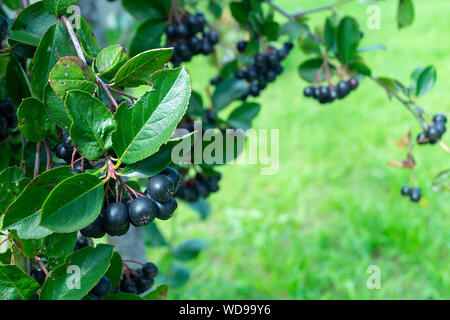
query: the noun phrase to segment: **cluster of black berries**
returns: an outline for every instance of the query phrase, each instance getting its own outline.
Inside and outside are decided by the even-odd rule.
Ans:
[[[118,286],[115,291],[115,293],[125,292],[128,293],[140,294],[145,292],[151,288],[154,283],[154,279],[158,273],[158,269],[156,265],[150,262],[148,262],[138,269],[134,270],[126,269]]]
[[[159,174],[149,178],[145,196],[134,199],[126,198],[121,202],[114,202],[106,206],[94,222],[80,231],[82,235],[86,237],[99,238],[103,237],[106,233],[111,236],[121,236],[127,233],[131,224],[136,227],[146,226],[156,218],[163,220],[167,220],[172,216],[178,205],[173,196],[177,191],[181,177],[177,170],[167,167],[164,171]]]
[[[69,166],[72,162],[72,156],[74,161],[72,169],[72,173],[75,174],[79,173],[83,173],[87,170],[93,168],[89,161],[85,161],[83,158],[82,160],[79,151],[74,154],[74,145],[72,139],[68,133],[66,133],[61,137],[61,142],[57,145],[55,149],[55,153],[56,157],[65,161]],[[60,164],[56,164],[55,167],[62,165]]]
[[[251,65],[244,69],[237,69],[235,76],[239,79],[245,79],[249,85],[248,91],[240,98],[245,101],[249,95],[256,97],[260,95],[261,90],[265,89],[268,84],[275,81],[276,77],[282,73],[284,69],[281,63],[287,56],[293,47],[293,42],[286,42],[281,49],[277,49],[271,46],[266,52],[257,54],[253,59]]]
[[[195,14],[186,13],[181,20],[172,23],[167,26],[165,32],[167,36],[169,46],[175,46],[171,60],[174,65],[177,66],[184,61],[190,61],[192,57],[198,54],[208,55],[212,53],[214,49],[213,47],[219,42],[219,37],[218,33],[212,30],[206,30],[207,22],[203,13],[202,12],[198,12]]]
[[[304,88],[304,97],[311,97],[317,100],[322,104],[330,103],[337,99],[342,99],[347,96],[350,92],[358,87],[359,82],[357,78],[352,77],[348,81],[344,80],[339,81],[338,86],[319,86],[315,87],[311,86]]]
[[[185,182],[184,180],[182,184],[175,195],[177,197],[188,202],[195,202],[199,200],[199,198],[206,198],[212,193],[216,193],[219,189],[219,182],[222,174],[218,173],[214,176],[208,176],[202,173],[198,173],[194,178],[188,178]]]
[[[18,123],[15,106],[14,106],[9,98],[4,99],[0,99],[0,142],[4,141],[9,135],[8,129],[12,129],[16,127]]]
[[[426,131],[422,132],[418,135],[417,140],[418,144],[428,144],[426,143],[434,144],[439,140],[446,131],[446,125],[447,119],[445,115],[441,113],[437,113],[433,118],[433,123],[428,127]]]
[[[401,190],[402,197],[403,196],[408,196],[412,202],[419,202],[421,198],[421,189],[418,187],[411,187],[407,185],[404,185]]]

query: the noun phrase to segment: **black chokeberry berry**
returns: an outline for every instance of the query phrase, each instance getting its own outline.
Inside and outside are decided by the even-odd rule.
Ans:
[[[130,219],[127,208],[124,204],[117,202],[111,204],[106,208],[104,216],[104,228],[107,233],[112,236],[119,236],[124,235],[128,231],[130,224]]]
[[[163,203],[156,203],[156,204],[158,208],[158,212],[156,217],[161,220],[166,220],[170,219],[173,215],[178,206],[178,204],[176,200],[172,196],[167,202]]]
[[[350,91],[350,87],[348,82],[344,80],[342,80],[338,83],[337,88],[338,98],[341,99],[347,96]]]
[[[411,201],[415,202],[419,202],[421,198],[421,189],[417,187],[415,187],[411,190],[410,197]]]
[[[246,49],[248,42],[244,40],[242,40],[237,43],[237,49],[240,53],[244,53]]]
[[[354,90],[355,89],[357,88],[359,83],[357,78],[353,77],[349,79],[348,83],[350,87],[350,89]]]
[[[103,276],[95,286],[91,289],[90,293],[91,293],[100,298],[102,298],[106,296],[110,293],[111,287],[111,283],[109,279],[105,276]]]
[[[147,279],[156,277],[158,273],[158,269],[156,265],[153,263],[149,262],[143,265],[142,269],[143,274]]]
[[[236,72],[236,78],[238,79],[242,79],[246,78],[246,71],[242,69],[238,69]]]
[[[156,202],[162,203],[167,202],[171,198],[173,194],[171,190],[172,190],[172,182],[168,176],[162,174],[158,174],[150,178],[149,179],[146,192],[148,196]]]
[[[0,99],[0,113],[7,117],[10,116],[15,115],[16,113],[16,109],[9,98],[2,98],[4,99]]]
[[[208,39],[212,45],[215,45],[219,43],[219,36],[217,32],[213,30],[211,30],[209,31],[204,33],[205,35]]]
[[[165,32],[168,38],[171,40],[175,39],[177,36],[177,29],[175,25],[171,24],[169,24],[166,28]]]
[[[437,113],[433,118],[433,122],[441,122],[445,124],[447,122],[447,118],[445,114],[441,113]]]
[[[429,126],[427,130],[427,135],[431,142],[432,141],[437,141],[439,138],[440,140],[441,134],[440,132],[434,123],[433,125]]]
[[[57,157],[66,161],[66,162],[70,162],[71,161],[72,153],[70,150],[65,149],[62,143],[61,143],[57,145],[55,151],[56,157]]]
[[[171,184],[170,189],[172,193],[173,194],[177,192],[179,186],[181,181],[181,177],[179,172],[175,169],[171,167],[167,167],[160,173],[164,175],[165,175],[171,180]],[[207,109],[207,114],[211,114],[209,113],[213,110]]]
[[[213,49],[212,45],[211,44],[208,39],[204,38],[203,41],[202,45],[201,52],[203,55],[208,55],[212,53]]]
[[[158,212],[158,208],[156,204],[152,200],[145,197],[137,198],[137,199],[133,200],[129,206],[128,211],[131,223],[135,226],[139,227],[147,225],[152,222],[155,218]]]
[[[135,294],[139,294],[139,292],[137,288],[135,281],[123,280],[120,282],[120,287],[123,292],[133,293]]]
[[[189,34],[189,30],[187,26],[183,23],[181,23],[176,26],[176,34],[178,38],[186,38]]]
[[[61,140],[61,141],[63,145],[66,150],[72,150],[74,146],[73,143],[72,139],[68,133],[67,133],[65,134],[64,134]]]
[[[80,232],[84,237],[101,238],[105,235],[105,231],[103,223],[104,223],[104,215],[103,210],[96,219],[96,220],[86,227],[80,230]]]
[[[421,132],[417,137],[417,143],[420,144],[425,144],[429,142],[429,140],[426,132]]]
[[[46,277],[45,273],[39,266],[35,266],[35,268],[31,271],[31,275],[36,282],[38,282],[42,286],[45,281]]]
[[[401,194],[404,196],[409,196],[411,193],[411,189],[408,185],[404,185],[401,190]]]
[[[436,122],[432,125],[434,126],[436,130],[440,135],[441,137],[446,131],[446,127],[444,122],[442,122],[438,121],[440,122]]]
[[[141,276],[139,276],[134,279],[134,280],[137,289],[139,293],[142,293],[150,289],[152,286],[154,282],[155,281],[151,278],[152,279],[147,279]]]
[[[192,52],[196,53],[200,53],[200,52],[202,48],[202,39],[196,36],[194,36],[189,39],[189,46],[192,51]]]

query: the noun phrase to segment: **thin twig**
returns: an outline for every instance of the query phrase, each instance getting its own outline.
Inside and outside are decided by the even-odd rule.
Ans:
[[[50,150],[48,141],[46,138],[44,142],[45,146],[47,161],[47,163],[46,170],[50,170],[53,166]]]
[[[132,100],[137,100],[139,99],[135,97],[128,94],[124,92],[113,88],[109,86],[108,85],[109,90],[110,90],[120,95],[122,95],[131,99]]]
[[[34,170],[34,178],[36,178],[39,174],[40,160],[41,142],[37,142],[36,145],[35,163]]]
[[[61,15],[62,19],[65,26],[69,34],[78,56],[82,61],[86,63],[86,59],[82,50],[81,45],[72,27],[72,26],[65,15]],[[104,82],[96,75],[96,80],[97,82],[102,88],[106,93],[110,100],[114,108],[117,109],[118,105],[108,88]]]

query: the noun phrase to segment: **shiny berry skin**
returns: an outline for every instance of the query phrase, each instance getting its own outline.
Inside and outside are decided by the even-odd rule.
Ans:
[[[411,201],[414,202],[419,202],[421,198],[421,189],[417,187],[415,187],[411,190],[410,197]]]
[[[205,35],[208,39],[212,45],[215,45],[219,43],[219,36],[217,32],[212,30],[208,32],[205,32]]]
[[[440,135],[441,137],[446,131],[446,127],[444,122],[436,122],[432,125],[434,126],[436,130]]]
[[[139,293],[142,293],[150,289],[152,286],[154,282],[153,279],[147,279],[142,276],[139,276],[134,279],[134,280],[137,289]]]
[[[409,196],[411,193],[411,189],[408,185],[404,185],[401,190],[401,194],[404,196]]]
[[[349,79],[348,83],[350,87],[350,89],[354,90],[355,89],[357,88],[359,83],[357,78],[352,77],[352,78]]]
[[[172,197],[167,202],[163,203],[156,203],[158,210],[156,217],[161,220],[166,220],[170,219],[173,215],[178,206],[178,204],[176,200]]]
[[[212,53],[213,49],[211,44],[207,39],[203,39],[202,47],[201,49],[201,53],[204,55],[208,55]]]
[[[149,197],[156,202],[163,203],[168,201],[173,195],[172,190],[172,182],[168,176],[162,174],[158,174],[150,178],[149,179],[146,192]]]
[[[31,275],[33,278],[37,282],[42,286],[45,281],[46,277],[45,273],[40,267],[36,266],[31,272]]]
[[[127,208],[124,204],[117,202],[111,204],[106,208],[104,216],[104,226],[106,233],[112,236],[119,236],[123,235],[128,231],[130,224],[130,219]]]
[[[61,141],[63,145],[66,150],[72,150],[74,146],[73,143],[72,139],[68,133],[67,133],[65,134],[64,134],[61,140]]]
[[[428,142],[429,140],[426,132],[421,132],[417,137],[417,143],[422,145],[423,144],[429,143]]]
[[[80,230],[80,232],[84,237],[101,238],[105,235],[105,231],[103,223],[104,219],[104,215],[102,211],[93,223],[84,228]]]
[[[171,185],[170,187],[172,194],[176,193],[181,182],[181,177],[178,171],[175,169],[171,167],[168,167],[160,173],[163,175],[166,175],[171,181]]]
[[[129,206],[128,211],[129,216],[131,222],[134,226],[139,227],[147,225],[152,222],[155,218],[158,212],[158,208],[154,202],[146,197],[144,197],[133,200]]]
[[[57,157],[66,161],[66,162],[70,162],[71,160],[72,155],[70,151],[70,150],[65,149],[62,143],[61,143],[57,145],[55,151],[56,157]]]
[[[304,90],[304,96],[307,97],[312,97],[314,93],[314,88],[312,87],[306,87]]]
[[[177,34],[176,26],[174,25],[168,25],[165,30],[167,37],[171,40],[176,38]]]
[[[443,122],[445,124],[447,121],[447,116],[446,118],[445,114],[441,113],[437,113],[433,118],[433,122]]]
[[[156,277],[158,273],[158,269],[156,265],[150,262],[147,262],[142,268],[143,275],[148,279],[148,278],[152,278]]]
[[[429,126],[426,133],[427,133],[428,138],[432,141],[436,141],[436,140],[440,139],[441,135],[440,131],[438,131],[438,128],[434,124],[430,126]]]
[[[350,87],[347,81],[343,80],[339,82],[337,86],[338,97],[341,99],[348,95],[348,94],[350,91]]]
[[[246,49],[248,42],[244,40],[242,40],[237,43],[237,49],[240,53],[244,53]]]

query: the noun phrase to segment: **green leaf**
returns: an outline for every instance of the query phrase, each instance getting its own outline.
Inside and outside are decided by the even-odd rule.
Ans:
[[[133,87],[137,87],[141,85],[146,85],[151,84],[151,75],[155,72],[163,68],[163,67],[169,60],[172,54],[173,48],[165,48],[163,49],[155,49],[144,52],[132,58],[124,65],[120,68],[115,76],[114,81],[114,86]]]
[[[175,258],[184,261],[188,261],[194,259],[199,255],[200,251],[208,246],[206,242],[200,239],[188,239],[179,244],[173,249],[172,253]]]
[[[427,93],[432,89],[435,83],[437,75],[436,70],[433,66],[429,66],[420,72],[420,73],[417,78],[415,95],[418,97],[424,96]]]
[[[76,33],[81,45],[83,52],[87,58],[93,60],[98,54],[101,50],[101,47],[91,29],[88,23],[80,16],[80,28],[76,30]]]
[[[159,48],[161,45],[161,37],[164,33],[167,23],[164,19],[157,19],[151,18],[142,23],[138,28],[131,42],[130,49],[130,53],[132,57],[140,53],[150,49]]]
[[[56,232],[65,233],[73,232],[82,229],[94,221],[100,213],[103,203],[103,194],[104,196],[103,182],[96,177],[86,173],[71,176],[60,183],[52,190],[43,204],[40,225]]]
[[[178,138],[172,139],[167,143],[162,145],[160,149],[156,153],[145,159],[129,165],[128,164],[120,174],[132,178],[143,178],[145,179],[159,173],[165,169],[171,162],[172,150],[176,146],[180,143],[184,143],[188,140],[192,141],[191,145],[192,145],[193,133],[191,133],[184,136]],[[189,151],[190,149],[185,151]]]
[[[336,49],[337,39],[337,31],[333,25],[331,18],[327,18],[325,23],[324,38],[326,45],[329,49],[334,50]]]
[[[144,1],[140,0],[123,0],[122,4],[127,11],[135,17],[140,20],[145,20],[151,18],[158,18],[163,19],[168,17],[171,1],[159,0],[148,0]]]
[[[360,74],[367,76],[371,76],[371,72],[372,73],[370,69],[367,65],[360,61],[354,61],[351,66],[352,67],[350,68],[355,70]]]
[[[201,96],[198,92],[194,91],[192,91],[188,107],[188,114],[193,115],[191,116],[203,117],[204,113],[202,97]]]
[[[111,112],[107,108],[101,101],[82,91],[70,91],[67,95],[65,103],[68,112],[72,120],[72,125],[70,129],[70,135],[73,141],[84,157],[90,160],[96,160],[108,151],[112,146],[111,134],[115,130],[115,126]]]
[[[55,23],[56,19],[54,16],[45,9],[42,2],[36,2],[21,11],[11,28],[11,33],[9,37],[15,41],[36,47],[39,43],[40,40],[49,28]]]
[[[124,49],[121,45],[117,44],[112,46],[107,47],[100,51],[95,61],[95,66],[98,71],[100,76],[103,76],[109,79],[113,77],[122,66],[126,63],[128,59],[128,55],[126,53]]]
[[[245,26],[247,23],[249,18],[249,14],[251,9],[248,3],[244,1],[242,2],[238,2],[234,1],[236,2],[231,2],[229,6],[233,17],[241,26]]]
[[[161,247],[168,246],[168,243],[161,232],[160,231],[155,223],[151,223],[151,224],[145,226],[141,228],[143,236],[145,243],[146,246],[153,247]]]
[[[274,21],[268,20],[267,19],[260,27],[261,31],[264,36],[266,36],[269,41],[273,41],[277,40],[279,32],[280,27],[279,24]]]
[[[304,23],[297,21],[289,21],[281,26],[279,32],[281,35],[285,34],[289,36],[292,39],[299,39],[302,34],[306,33],[307,29],[304,24]]]
[[[414,5],[412,0],[399,0],[398,8],[397,13],[397,20],[398,28],[402,28],[408,26],[412,24],[414,20]]]
[[[432,188],[434,192],[443,193],[449,193],[450,191],[450,169],[448,169],[441,172],[433,179],[432,184]]]
[[[142,297],[136,294],[128,293],[117,293],[119,294],[114,294],[107,297],[102,300],[144,300]]]
[[[347,64],[353,59],[357,52],[357,48],[360,40],[360,35],[359,28],[358,24],[354,18],[348,17],[344,17],[341,21],[338,28],[337,43],[338,52],[343,62]]]
[[[8,228],[17,232],[17,236],[21,239],[27,240],[28,239],[39,239],[47,237],[48,235],[52,234],[52,231],[46,228],[39,225],[40,220],[41,210],[39,210],[27,217],[9,226]]]
[[[169,281],[169,286],[175,288],[180,287],[186,283],[190,278],[191,273],[189,269],[190,268],[188,268],[182,264],[177,263],[173,263],[170,268],[169,272],[167,273],[167,277]]]
[[[318,73],[320,68],[323,63],[323,59],[318,58],[314,58],[306,61],[302,63],[299,67],[298,71],[301,78],[308,82],[313,83]],[[322,81],[325,80],[325,75],[323,71],[318,81]]]
[[[211,213],[211,208],[208,202],[204,198],[200,198],[198,201],[191,203],[189,203],[189,205],[193,210],[199,214],[202,220],[206,219]]]
[[[114,252],[110,261],[110,265],[105,275],[110,281],[111,285],[110,292],[111,295],[114,292],[118,285],[122,276],[123,263],[120,255],[118,252]]]
[[[144,299],[147,300],[166,300],[168,291],[168,287],[169,288],[167,284],[162,284],[153,288],[145,295]]]
[[[32,94],[31,86],[28,77],[20,64],[14,56],[11,56],[8,65],[6,73],[6,89],[10,98],[14,105],[18,106],[24,98],[30,97]]]
[[[243,103],[242,105],[235,109],[233,111],[229,116],[227,122],[235,128],[238,129],[249,130],[252,126],[252,120],[256,117],[262,107],[256,103]]]
[[[0,213],[4,213],[7,208],[18,196],[23,189],[30,181],[28,178],[23,178],[23,173],[21,169],[17,167],[10,167],[6,168],[0,172]]]
[[[52,234],[44,239],[44,244],[42,254],[48,257],[63,257],[68,255],[74,252],[74,248],[77,240],[77,231],[72,233],[60,234]]]
[[[86,247],[68,256],[65,263],[59,266],[52,271],[52,276],[47,278],[41,290],[40,300],[79,300],[85,296],[98,282],[108,269],[114,248],[110,245],[100,244],[95,247]],[[76,284],[77,275],[80,276],[79,288],[73,287],[68,287]],[[76,271],[80,271],[78,275]]]
[[[45,172],[36,177],[22,192],[14,202],[6,210],[3,222],[3,228],[7,228],[12,225],[20,221],[29,217],[39,211],[41,207],[51,190],[62,181],[73,175],[69,166],[63,166],[52,169]]]
[[[55,125],[51,119],[48,116],[42,102],[34,98],[25,98],[22,102],[18,109],[17,113],[18,121],[18,128],[30,142],[38,142],[43,141],[46,137],[51,135],[55,129]]]
[[[52,87],[58,96],[62,99],[65,99],[66,92],[73,90],[80,90],[92,94],[96,89],[96,78],[95,74],[87,64],[77,57],[62,57],[57,63],[50,73],[49,80]]]
[[[233,78],[221,82],[217,87],[214,93],[212,98],[213,106],[216,111],[219,111],[223,109],[228,106],[231,102],[240,98],[247,92],[248,88],[246,81]]]
[[[65,131],[69,131],[72,122],[66,109],[63,101],[57,95],[49,83],[47,83],[44,92],[44,107],[50,119],[51,119],[60,127]]]
[[[115,114],[115,119],[117,122],[117,129],[112,135],[114,149],[120,161],[128,164],[137,162],[146,158],[158,151],[162,144],[166,143],[172,135],[178,123],[181,119],[186,111],[190,95],[190,83],[188,75],[184,68],[168,69],[154,74],[151,78],[153,85],[152,90],[143,95],[139,100],[132,108],[128,108],[123,103],[118,109]]]
[[[14,265],[0,265],[0,300],[30,300],[31,298],[40,287],[38,283],[34,279],[28,275],[21,269]]]
[[[43,4],[48,11],[56,16],[67,14],[67,9],[71,6],[77,5],[77,0],[42,0]]]

